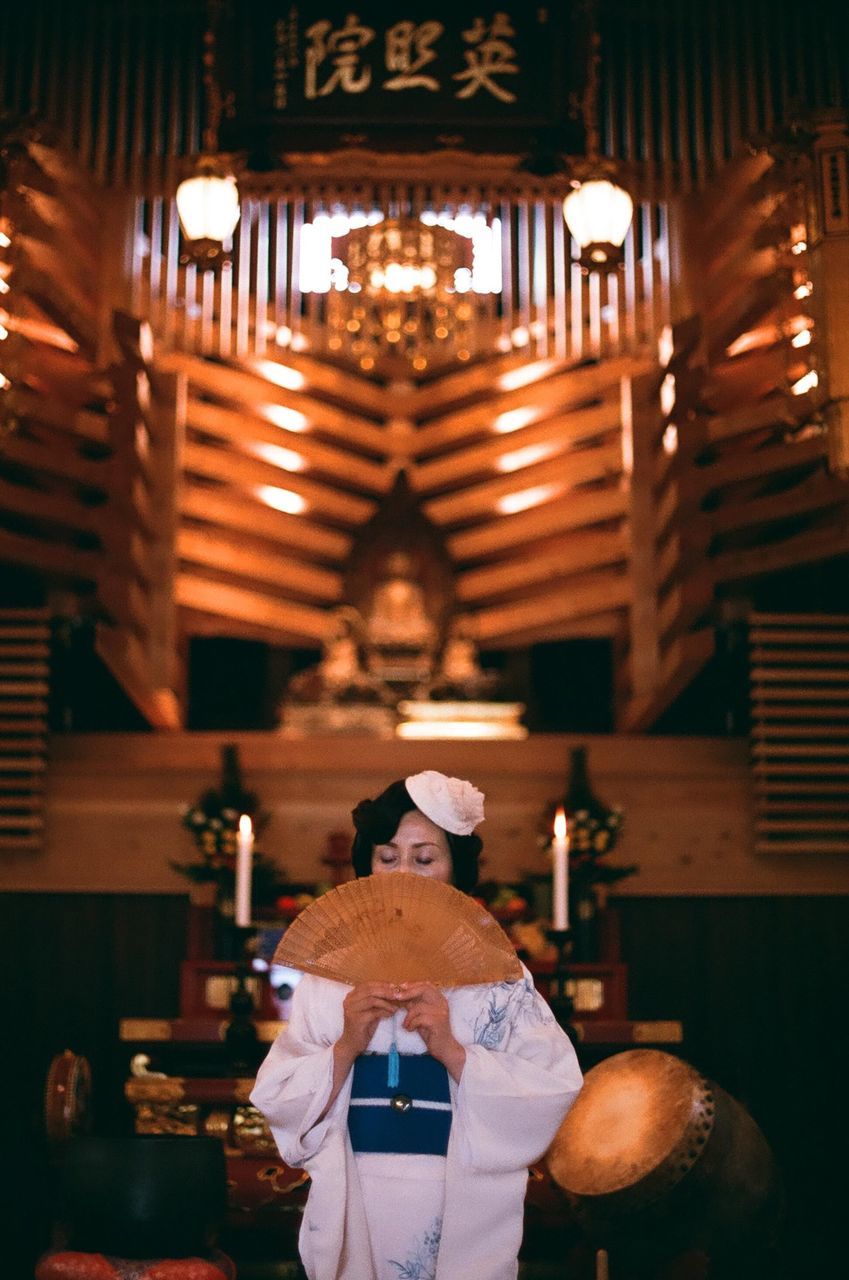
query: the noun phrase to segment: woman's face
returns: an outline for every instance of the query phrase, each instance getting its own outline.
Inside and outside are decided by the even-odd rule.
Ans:
[[[411,810],[404,815],[392,840],[385,844],[374,845],[372,856],[372,874],[380,874],[400,870],[430,877],[451,884],[453,877],[453,865],[446,835],[443,830],[418,810]]]

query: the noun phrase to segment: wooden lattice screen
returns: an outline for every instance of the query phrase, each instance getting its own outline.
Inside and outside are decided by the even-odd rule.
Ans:
[[[849,616],[820,614],[755,614],[750,617],[750,667],[752,702],[752,744],[756,807],[756,851],[764,853],[849,853]]]
[[[44,781],[46,765],[50,622],[45,609],[1,609],[0,614],[0,850],[36,850],[42,845]]]

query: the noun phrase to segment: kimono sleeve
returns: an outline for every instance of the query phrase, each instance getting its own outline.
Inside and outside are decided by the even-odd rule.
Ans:
[[[472,1042],[466,1046],[466,1060],[455,1098],[454,1139],[461,1164],[485,1172],[506,1172],[528,1167],[547,1151],[562,1121],[581,1088],[582,1076],[572,1044],[537,991],[526,971],[523,981],[490,987],[472,1028]]]
[[[259,1070],[250,1100],[265,1116],[283,1159],[293,1167],[306,1168],[327,1142],[329,1135],[345,1128],[351,1082],[345,1085],[325,1116],[333,1078],[333,1046],[343,1029],[342,1000],[348,988],[307,975],[300,982],[294,994],[290,1021],[277,1037]]]

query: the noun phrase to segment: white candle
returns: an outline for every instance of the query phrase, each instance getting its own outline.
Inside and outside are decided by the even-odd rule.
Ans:
[[[569,928],[568,909],[568,862],[569,840],[567,823],[564,808],[558,807],[554,822],[554,834],[552,844],[553,866],[553,875],[552,898],[553,928],[557,930],[565,930]]]
[[[242,814],[239,821],[235,878],[235,923],[237,927],[249,927],[251,923],[251,887],[254,838],[251,819],[247,814]]]

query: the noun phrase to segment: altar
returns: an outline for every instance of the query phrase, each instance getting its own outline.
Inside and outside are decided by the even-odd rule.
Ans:
[[[280,1247],[293,1252],[308,1187],[308,1175],[284,1164],[264,1120],[249,1099],[257,1066],[283,1025],[288,1003],[273,989],[267,968],[252,971],[236,961],[217,961],[201,951],[210,934],[208,907],[192,906],[187,941],[191,952],[182,962],[179,1018],[121,1018],[119,1033],[129,1072],[124,1087],[136,1133],[213,1136],[224,1144],[228,1174],[230,1229],[237,1233],[245,1228],[270,1232]],[[614,954],[594,963],[570,963],[564,993],[556,989],[563,976],[550,959],[529,963],[537,987],[563,1017],[558,998],[565,994],[574,1006],[567,1025],[584,1071],[612,1053],[634,1046],[679,1048],[684,1032],[678,1020],[632,1020],[627,1015],[627,965]],[[563,1229],[569,1213],[542,1165],[529,1178],[526,1233],[529,1248],[534,1248],[534,1234]],[[616,927],[604,931],[608,947],[616,945]]]

